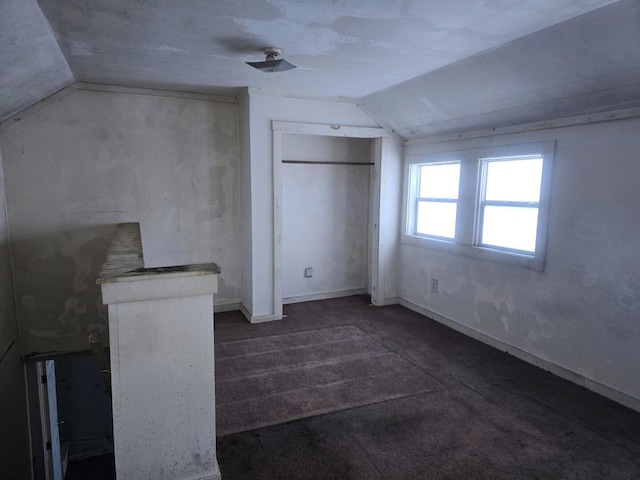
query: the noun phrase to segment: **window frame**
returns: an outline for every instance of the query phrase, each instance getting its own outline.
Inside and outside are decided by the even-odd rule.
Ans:
[[[455,227],[454,236],[453,238],[418,232],[418,212],[420,202],[452,203],[456,205],[456,224],[457,222],[457,212],[460,196],[460,190],[458,184],[458,195],[456,199],[452,199],[441,197],[420,197],[420,188],[422,176],[422,167],[426,165],[460,165],[461,161],[447,161],[445,162],[436,162],[424,163],[417,165],[415,174],[417,188],[414,205],[415,211],[412,228],[413,234],[419,237],[441,239],[447,241],[451,241],[455,239],[455,231],[457,231],[457,224]]]
[[[402,235],[402,243],[437,250],[453,254],[527,268],[544,272],[546,262],[551,176],[554,157],[555,141],[545,141],[532,143],[507,145],[423,154],[410,154],[405,157],[405,186],[403,208],[404,225]],[[482,203],[486,185],[486,173],[485,160],[528,158],[541,157],[543,162],[538,209],[538,217],[535,252],[531,253],[522,251],[480,244],[483,212]],[[451,163],[460,161],[460,182],[458,196],[455,239],[451,239],[420,234],[416,234],[417,198],[419,190],[419,175],[414,174],[423,164]]]
[[[509,207],[524,208],[536,208],[538,211],[538,219],[536,232],[540,232],[540,199],[536,202],[493,200],[486,200],[489,170],[488,165],[492,162],[506,162],[524,160],[542,159],[544,169],[544,157],[541,155],[514,155],[512,156],[506,156],[482,158],[479,159],[482,177],[479,186],[477,225],[474,244],[480,247],[488,248],[515,253],[534,256],[536,247],[534,247],[534,252],[483,243],[482,241],[484,229],[485,206]],[[542,195],[542,191],[540,191],[540,198]],[[541,177],[541,186],[542,184],[542,175]]]

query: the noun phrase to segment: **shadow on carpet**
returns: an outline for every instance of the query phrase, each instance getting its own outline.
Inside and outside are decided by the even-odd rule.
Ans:
[[[222,436],[336,411],[444,389],[438,381],[374,340],[355,326],[337,327],[228,342],[216,345],[216,399],[217,435]]]

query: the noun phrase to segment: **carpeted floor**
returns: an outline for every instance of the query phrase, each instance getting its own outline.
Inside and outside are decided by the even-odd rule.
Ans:
[[[290,339],[292,333],[331,329],[342,326],[356,327],[365,334],[438,382],[439,387],[417,394],[219,437],[218,458],[224,480],[257,479],[377,479],[417,480],[422,479],[516,479],[575,480],[640,479],[640,414],[467,337],[400,306],[370,307],[366,296],[352,297],[284,306],[287,317],[281,321],[249,326],[238,312],[219,314],[216,319],[216,336],[219,343],[278,336]]]
[[[354,326],[343,326],[227,342],[216,345],[216,391],[217,433],[221,436],[335,411],[438,390],[444,388],[437,380],[378,343]]]
[[[250,326],[239,312],[216,313],[218,425],[217,453],[223,480],[436,479],[640,480],[640,414],[476,341],[399,306],[370,307],[365,295],[285,306],[286,319]],[[87,460],[80,475],[67,480],[109,478],[103,470],[92,475]],[[333,389],[332,383],[343,386],[346,397],[322,396],[323,388]],[[393,395],[383,394],[386,385],[394,385]],[[274,425],[224,435],[262,424]],[[102,459],[101,468],[108,468],[108,459]],[[359,383],[372,377],[380,382]],[[310,401],[311,409],[298,402]]]

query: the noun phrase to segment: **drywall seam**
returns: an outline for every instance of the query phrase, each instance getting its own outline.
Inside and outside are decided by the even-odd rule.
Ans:
[[[616,389],[593,380],[548,360],[544,359],[469,327],[412,302],[400,297],[398,303],[407,308],[483,343],[514,356],[528,363],[548,371],[553,374],[637,411],[640,412],[640,399],[634,397]]]
[[[635,108],[625,109],[602,113],[587,114],[544,121],[523,124],[505,127],[501,127],[471,131],[455,134],[449,134],[439,135],[410,140],[405,141],[405,147],[472,139],[510,134],[523,133],[533,131],[559,128],[627,119],[631,118],[640,117],[640,106]]]

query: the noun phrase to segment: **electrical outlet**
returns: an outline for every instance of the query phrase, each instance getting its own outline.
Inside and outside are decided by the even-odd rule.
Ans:
[[[306,267],[304,270],[304,276],[305,278],[309,278],[313,276],[313,268],[311,267]]]
[[[432,279],[431,284],[431,291],[434,293],[438,293],[438,280],[436,279]]]

